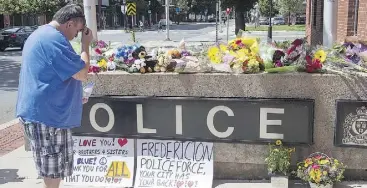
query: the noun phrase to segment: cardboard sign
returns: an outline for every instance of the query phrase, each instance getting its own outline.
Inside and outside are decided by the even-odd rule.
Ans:
[[[133,187],[134,163],[134,139],[118,138],[86,137],[80,136],[74,136],[74,160],[73,175],[69,177],[65,178],[65,185],[101,186],[118,187]]]
[[[186,142],[170,140],[155,140],[137,139],[137,167],[134,187],[137,188],[147,187],[162,188],[212,188],[213,174],[213,143],[185,141]]]

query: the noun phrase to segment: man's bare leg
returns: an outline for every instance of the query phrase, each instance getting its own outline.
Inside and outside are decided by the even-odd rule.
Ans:
[[[61,180],[60,178],[55,179],[51,178],[44,178],[44,188],[59,188],[59,187]]]

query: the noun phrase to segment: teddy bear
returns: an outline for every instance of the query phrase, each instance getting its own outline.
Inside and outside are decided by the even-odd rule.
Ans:
[[[171,57],[168,53],[162,53],[158,55],[158,61],[154,68],[154,71],[157,72],[166,72],[167,70],[167,68],[170,64],[172,59],[172,55]]]

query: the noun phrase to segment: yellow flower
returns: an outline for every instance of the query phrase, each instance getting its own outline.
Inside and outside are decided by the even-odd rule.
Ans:
[[[323,165],[328,163],[330,161],[327,159],[323,160],[321,160],[320,159],[319,164]]]
[[[220,45],[220,49],[222,52],[226,52],[227,50],[227,46],[223,45],[223,44]]]
[[[241,42],[247,46],[248,48],[251,47],[254,43],[258,43],[257,42],[256,38],[244,37],[241,39]]]
[[[323,50],[318,50],[314,55],[314,59],[318,59],[321,63],[324,63],[326,59],[326,52]]]
[[[329,173],[327,171],[323,171],[323,175],[325,176]]]
[[[280,140],[278,140],[275,142],[277,146],[278,146],[282,145],[282,141]]]
[[[220,49],[218,47],[214,46],[212,47],[210,47],[208,51],[208,56],[211,62],[214,63],[218,64],[221,63],[221,56]]]
[[[98,64],[99,67],[105,69],[107,68],[107,61],[104,59],[103,59],[99,61]]]

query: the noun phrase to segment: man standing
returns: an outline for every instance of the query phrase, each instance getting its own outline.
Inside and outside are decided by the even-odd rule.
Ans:
[[[58,188],[60,183],[61,179],[72,174],[73,161],[73,144],[71,128],[80,126],[82,113],[82,81],[86,81],[89,67],[89,46],[92,39],[92,33],[85,25],[85,18],[82,7],[77,5],[71,4],[62,8],[54,15],[53,20],[48,24],[41,26],[29,36],[25,44],[22,54],[22,65],[20,74],[16,114],[24,126],[25,135],[30,139],[35,163],[39,175],[44,178],[45,188]],[[82,49],[81,56],[77,55],[73,49],[69,41],[76,37],[82,31]]]

